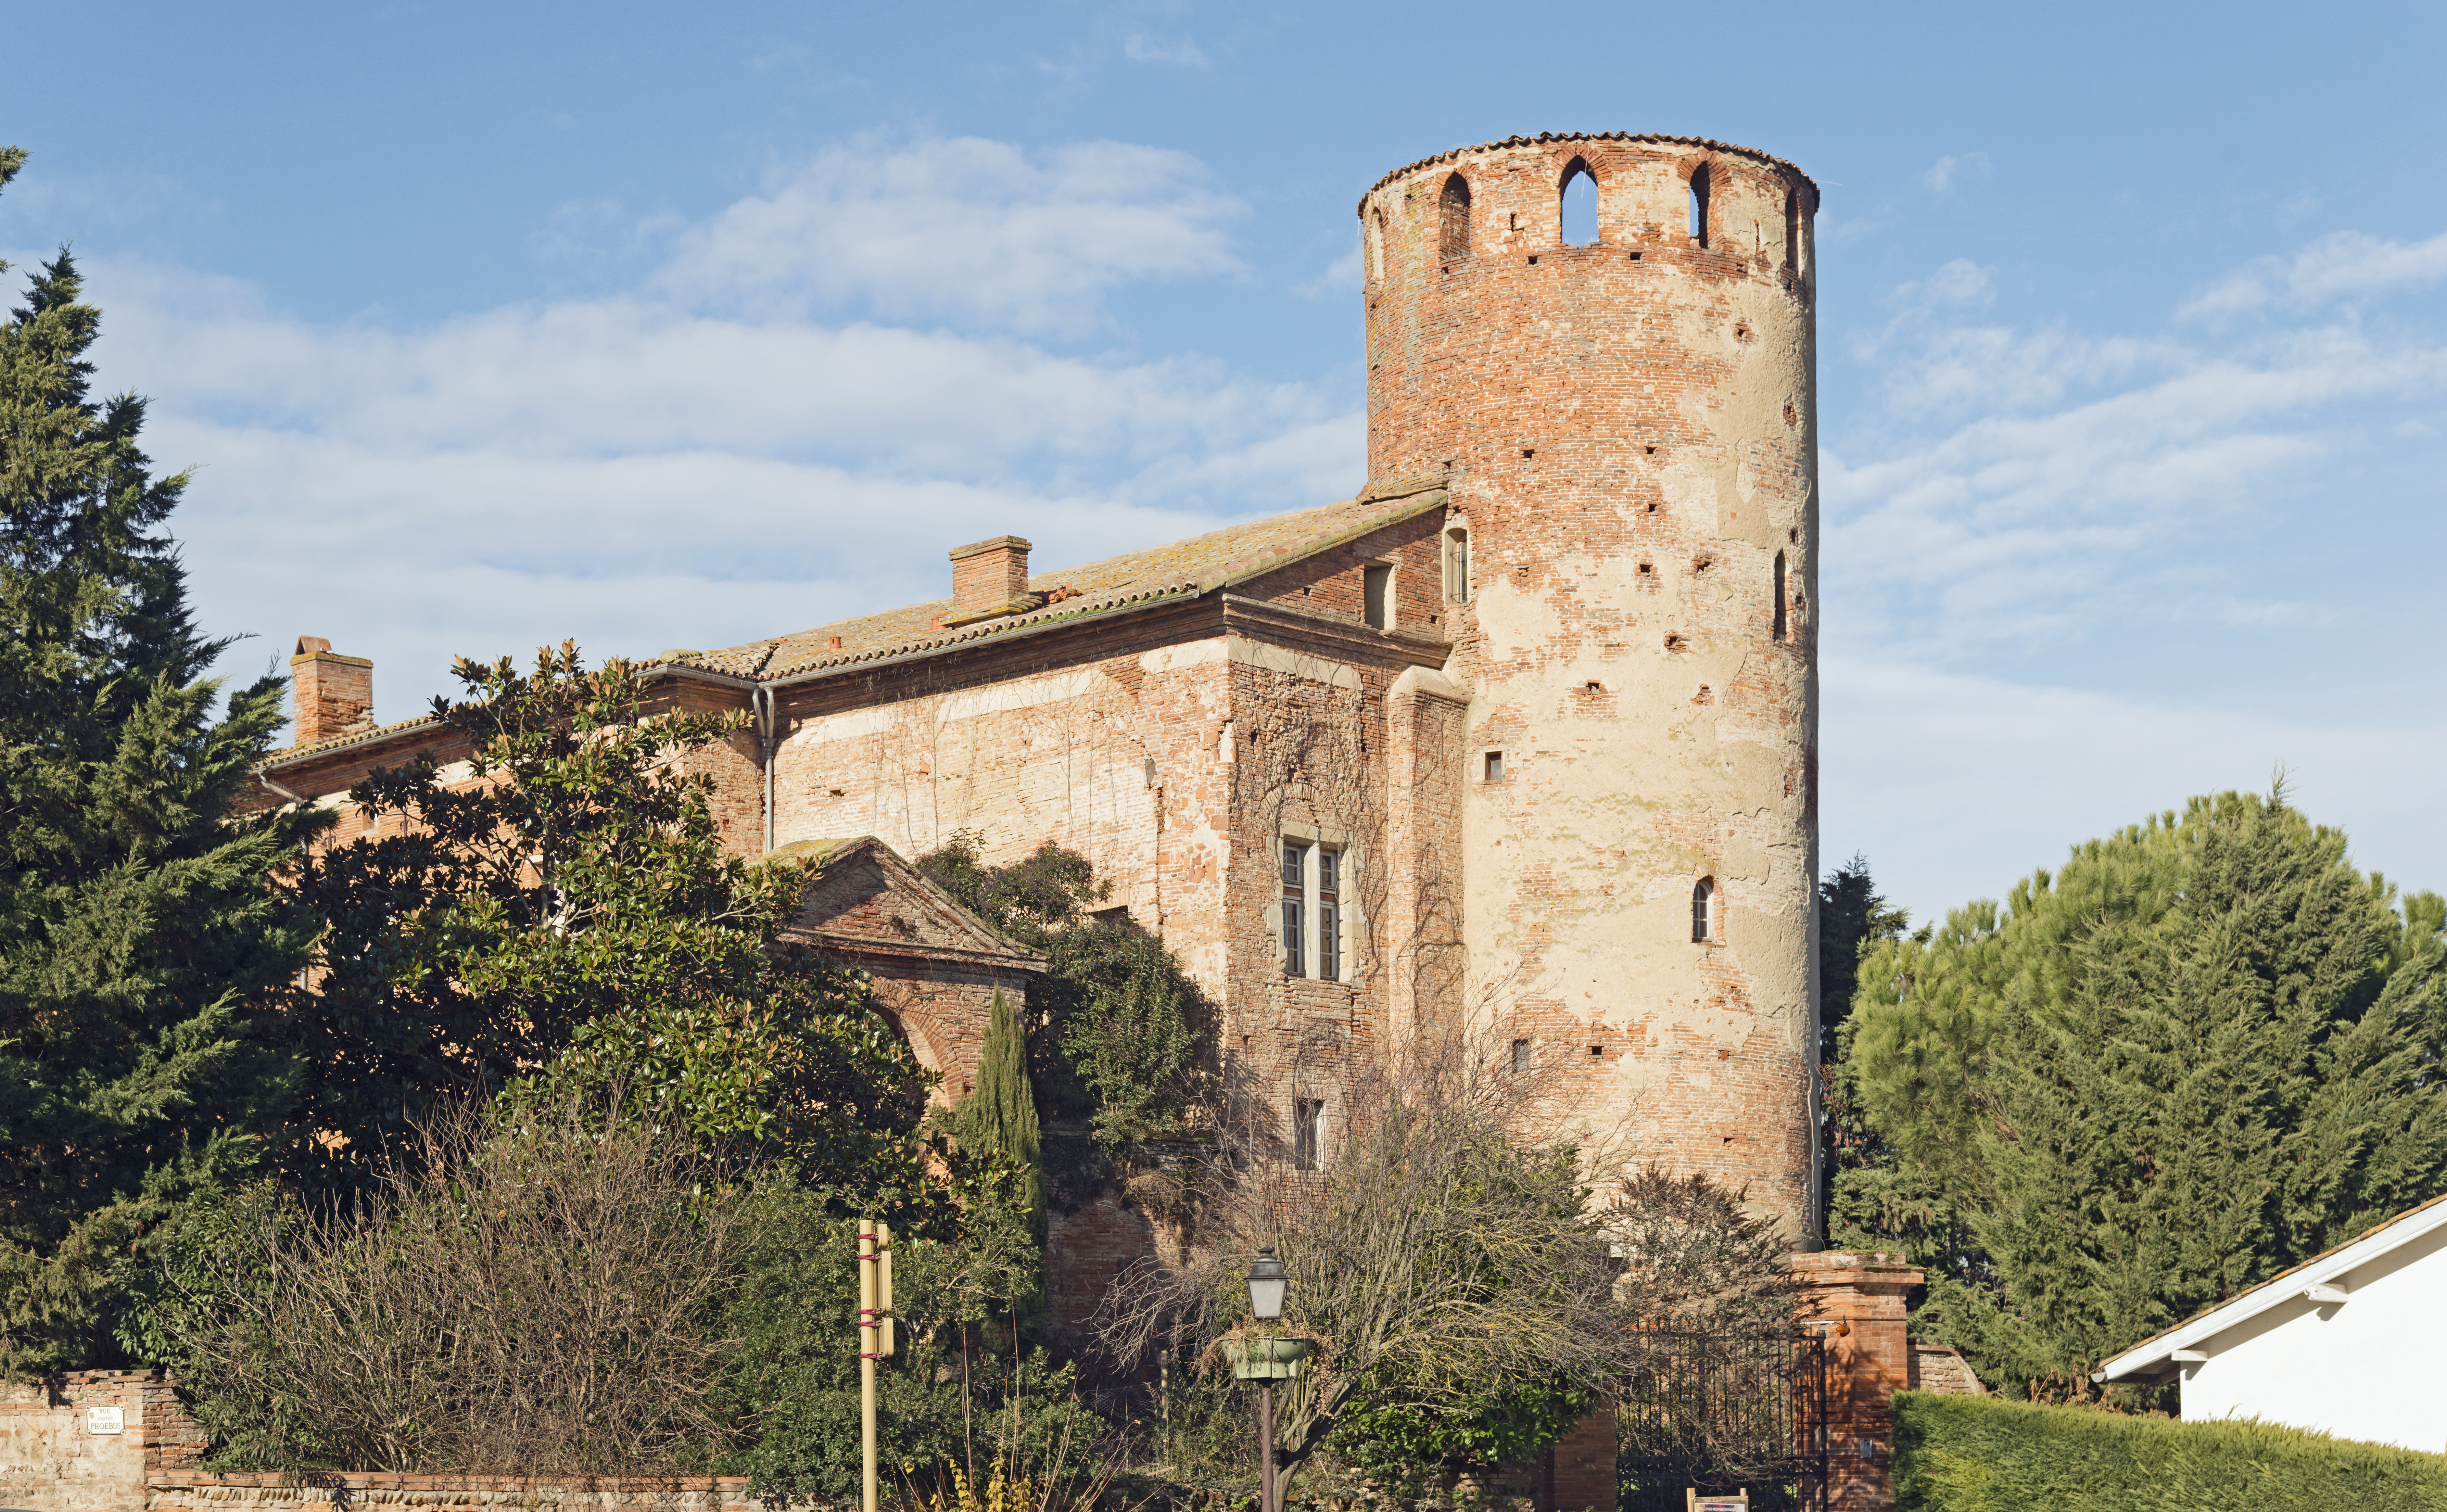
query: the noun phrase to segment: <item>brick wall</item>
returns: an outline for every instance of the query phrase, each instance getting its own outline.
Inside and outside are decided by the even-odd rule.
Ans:
[[[192,1471],[157,1476],[145,1487],[144,1512],[328,1512],[337,1507],[413,1509],[417,1512],[758,1512],[745,1477],[533,1479],[351,1472],[310,1475],[289,1483],[275,1475],[218,1474]]]
[[[204,1448],[204,1437],[176,1399],[175,1385],[159,1371],[88,1371],[70,1373],[44,1384],[0,1383],[0,1503],[16,1512],[125,1512],[145,1506],[145,1487],[149,1478],[191,1467]]]
[[[1817,192],[1798,171],[1763,155],[1704,142],[1560,137],[1465,149],[1392,174],[1364,197],[1370,477],[1441,477],[1471,548],[1470,598],[1448,614],[1455,649],[1445,673],[1469,694],[1462,801],[1470,1001],[1498,1004],[1517,1036],[1571,1064],[1583,1106],[1620,1114],[1641,1158],[1748,1186],[1753,1201],[1803,1242],[1817,1229],[1808,1094],[1814,1047],[1814,592],[1818,522],[1809,225]],[[1563,247],[1558,192],[1575,163],[1597,180],[1600,241]],[[1703,878],[1717,887],[1722,928],[1709,943],[1692,940],[1691,893]],[[1447,253],[1443,202],[1456,175],[1470,186],[1467,244]],[[1710,175],[1712,234],[1688,233],[1686,188],[1699,169]],[[1504,752],[1502,781],[1484,778],[1489,750]],[[1778,559],[1788,601],[1777,635]]]

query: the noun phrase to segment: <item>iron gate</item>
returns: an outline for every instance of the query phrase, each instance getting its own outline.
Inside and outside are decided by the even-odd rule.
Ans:
[[[1667,1324],[1643,1331],[1653,1344],[1646,1363],[1622,1382],[1617,1405],[1618,1469],[1622,1512],[1682,1512],[1686,1488],[1719,1494],[1747,1490],[1757,1512],[1820,1512],[1825,1506],[1829,1450],[1826,1365],[1822,1341],[1807,1330],[1730,1332]]]

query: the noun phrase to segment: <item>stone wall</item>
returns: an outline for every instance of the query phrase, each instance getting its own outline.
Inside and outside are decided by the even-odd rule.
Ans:
[[[311,1474],[292,1481],[274,1475],[218,1474],[191,1471],[161,1475],[145,1484],[144,1512],[331,1512],[334,1509],[396,1509],[400,1512],[759,1512],[745,1477],[647,1478],[501,1478],[351,1472]]]

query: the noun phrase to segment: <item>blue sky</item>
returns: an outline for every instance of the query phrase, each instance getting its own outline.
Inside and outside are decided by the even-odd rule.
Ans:
[[[2069,842],[2286,765],[2300,801],[2408,886],[2446,886],[2437,575],[2447,437],[2447,217],[2438,6],[1685,7],[703,6],[11,6],[0,133],[34,158],[0,203],[0,249],[19,263],[72,238],[106,311],[103,379],[153,396],[156,458],[199,470],[180,523],[206,623],[256,635],[231,662],[249,674],[304,632],[375,658],[382,716],[402,718],[446,686],[447,660],[576,636],[595,653],[728,644],[941,592],[950,544],[1016,530],[1049,567],[1350,493],[1361,480],[1359,317],[1352,205],[1379,174],[1423,155],[1519,131],[1629,129],[1716,136],[1795,160],[1820,181],[1825,844],[1830,861],[1864,850],[1888,890],[1924,917],[2059,860]]]

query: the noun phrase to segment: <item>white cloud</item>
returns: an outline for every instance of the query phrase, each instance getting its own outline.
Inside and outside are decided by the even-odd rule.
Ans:
[[[2447,281],[2447,232],[2417,243],[2376,237],[2359,232],[2340,231],[2322,236],[2292,255],[2261,257],[2209,285],[2180,307],[2178,318],[2210,323],[2272,310],[2301,314],[2339,302],[2352,303]]]
[[[1358,292],[1363,286],[1363,248],[1355,240],[1354,245],[1314,278],[1294,286],[1292,293],[1304,299],[1318,300],[1339,297]]]
[[[1959,261],[1895,292],[1888,325],[1852,342],[1876,394],[1849,435],[1822,449],[1822,482],[1830,506],[1830,571],[1862,564],[1846,617],[1849,646],[1883,644],[1898,653],[1950,667],[2079,642],[2105,626],[2156,620],[2219,625],[2291,622],[2324,613],[2301,601],[2248,596],[2201,572],[2196,543],[2240,527],[2343,451],[2375,406],[2433,404],[2447,387],[2447,349],[2405,337],[2383,343],[2351,321],[2309,326],[2220,348],[2163,335],[2089,337],[2053,324],[2034,329],[1976,321],[1991,299],[1984,272]]]
[[[1085,329],[1109,291],[1129,280],[1236,274],[1219,228],[1239,208],[1181,156],[1107,142],[1028,155],[996,142],[958,142],[882,149],[855,143],[681,236],[672,263],[626,295],[522,303],[411,328],[301,322],[237,280],[96,258],[85,268],[105,315],[104,375],[155,395],[147,448],[166,464],[199,469],[178,523],[203,622],[261,634],[227,663],[241,675],[306,632],[377,660],[382,718],[401,718],[445,686],[451,653],[495,654],[574,634],[597,653],[731,644],[947,592],[949,545],[1010,530],[1031,537],[1045,569],[1200,532],[1228,520],[1346,498],[1362,480],[1360,417],[1306,385],[1260,382],[1209,358],[1050,352],[1017,331]],[[1005,328],[977,332],[817,317],[813,306],[848,298]],[[579,207],[579,225],[618,225],[616,212]]]
[[[1202,49],[1192,41],[1186,38],[1170,43],[1163,43],[1139,34],[1132,34],[1124,41],[1124,54],[1129,61],[1143,63],[1164,63],[1204,68],[1208,62]]]
[[[1964,154],[1942,156],[1922,177],[1923,187],[1942,196],[1950,193],[1962,180],[1986,174],[1991,166],[1990,160],[1985,152],[1973,152]]]
[[[1203,165],[1184,153],[1110,142],[1076,143],[1032,154],[1009,143],[966,138],[891,144],[868,137],[828,149],[766,195],[743,199],[684,237],[652,292],[680,306],[772,313],[861,304],[884,319],[937,319],[1029,332],[1081,336],[1099,329],[1105,293],[1125,282],[1239,273],[1224,228],[1246,211],[1241,201],[1209,188]]]

